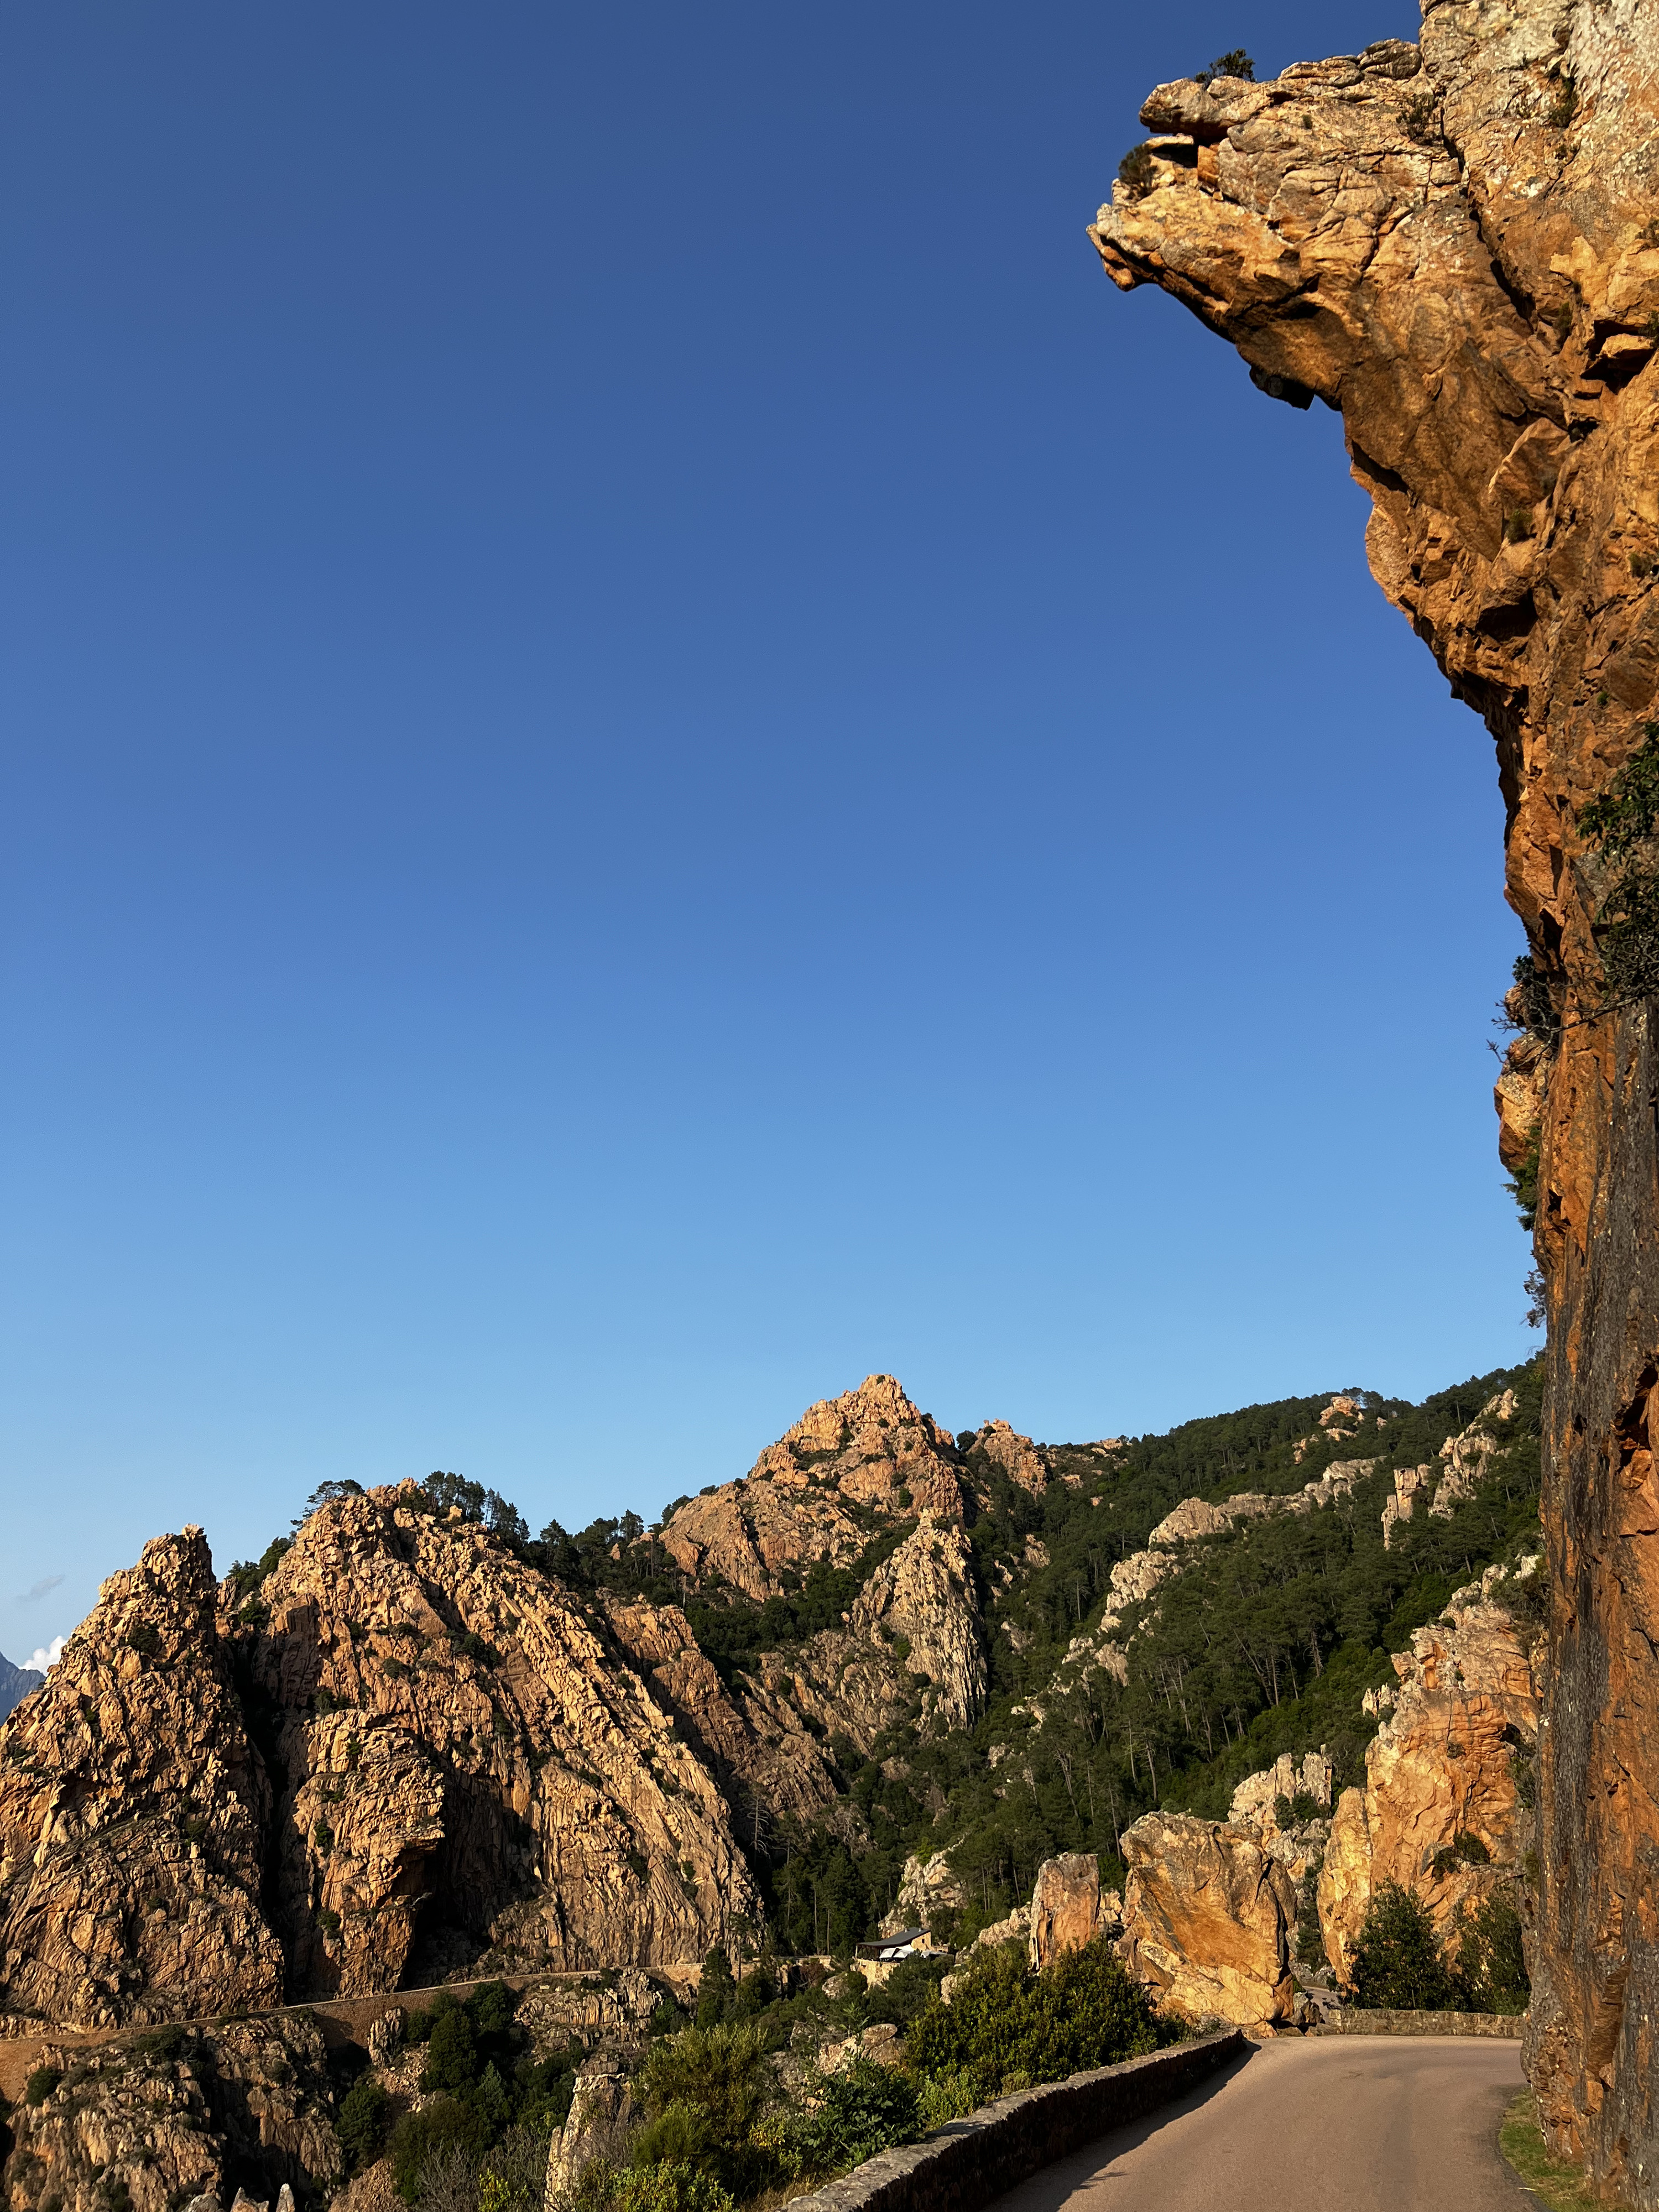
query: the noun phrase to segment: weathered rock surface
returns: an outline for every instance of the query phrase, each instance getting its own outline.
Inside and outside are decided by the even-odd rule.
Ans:
[[[553,2136],[550,2143],[544,2201],[550,2210],[568,2202],[585,2167],[598,2157],[619,2159],[640,2117],[632,2087],[633,2062],[629,2057],[611,2051],[594,2053],[579,2068],[571,2106],[563,2127]]]
[[[1299,405],[1316,396],[1341,410],[1355,475],[1374,501],[1367,545],[1373,574],[1496,737],[1507,816],[1508,887],[1559,1028],[1511,1053],[1503,1144],[1512,1165],[1539,1143],[1538,1251],[1550,1320],[1544,1506],[1553,1595],[1529,2065],[1556,2145],[1585,2154],[1595,2176],[1646,2207],[1659,2203],[1659,2108],[1650,2025],[1659,2015],[1659,1928],[1648,1907],[1659,1836],[1659,1739],[1650,1724],[1659,1638],[1659,1486],[1653,1476],[1650,1407],[1659,1376],[1659,1063],[1648,999],[1610,989],[1595,933],[1607,872],[1577,827],[1583,808],[1641,743],[1659,681],[1659,15],[1632,0],[1560,8],[1556,0],[1428,0],[1419,49],[1398,40],[1290,70],[1271,83],[1165,84],[1147,100],[1152,190],[1120,185],[1092,234],[1117,284],[1158,283],[1238,347],[1262,387]]]
[[[1039,1972],[1059,1955],[1083,1948],[1103,1935],[1117,1935],[1123,1923],[1122,1899],[1114,1891],[1102,1889],[1097,1855],[1075,1852],[1042,1863],[1037,1872],[1029,1911],[1029,1951],[1031,1966]]]
[[[259,1911],[263,1837],[270,1797],[214,1625],[216,1590],[208,1547],[199,1528],[148,1544],[137,1565],[110,1578],[45,1684],[0,1726],[0,2009],[83,2027],[280,2002],[283,1993],[283,1952]]]
[[[943,1913],[956,1914],[967,1902],[965,1886],[942,1851],[924,1860],[912,1854],[903,1866],[893,1909],[880,1922],[881,1933],[890,1936],[916,1926],[932,1930],[935,1920]]]
[[[808,1819],[836,1802],[837,1788],[834,1769],[791,1704],[757,1685],[728,1693],[710,1661],[701,1651],[681,1609],[611,1599],[605,1603],[608,1619],[617,1640],[706,1765],[720,1779],[730,1801],[744,1800],[751,1817],[757,1803],[769,1819]]]
[[[615,1663],[599,1628],[562,1585],[526,1565],[471,1522],[437,1520],[413,1484],[340,1501],[310,1516],[264,1589],[270,1619],[240,1656],[274,1723],[286,1786],[277,1808],[273,1887],[295,1988],[307,1995],[397,1986],[412,1963],[424,1922],[480,1949],[489,1943],[521,1965],[557,1968],[666,1965],[697,1960],[757,1899],[717,1783],[637,1674]]]
[[[563,1587],[522,1563],[473,1523],[437,1520],[422,1492],[408,1485],[337,1501],[311,1516],[264,1589],[264,1620],[241,1625],[216,1612],[211,1562],[199,1530],[155,1541],[135,1568],[111,1579],[45,1686],[0,1729],[0,2011],[82,2027],[270,2006],[291,1996],[378,1990],[446,1972],[492,1946],[499,1963],[556,1967],[691,1965],[757,1901],[719,1782],[665,1707]],[[781,1755],[749,1729],[754,1765]],[[811,1790],[813,1769],[803,1756],[794,1766],[800,1792]]]
[[[915,1407],[892,1376],[874,1374],[854,1390],[813,1406],[784,1437],[761,1454],[749,1476],[686,1503],[667,1517],[659,1541],[685,1576],[705,1586],[727,1585],[757,1601],[781,1593],[784,1571],[822,1559],[841,1567],[854,1563],[870,1541],[872,1521],[899,1522],[925,1510],[939,1519],[962,1519],[965,1498],[951,1436]]]
[[[1277,1804],[1281,1798],[1292,1803],[1299,1796],[1310,1797],[1317,1807],[1328,1809],[1332,1801],[1333,1763],[1322,1750],[1306,1753],[1299,1764],[1290,1753],[1281,1753],[1272,1767],[1244,1778],[1235,1789],[1228,1815],[1230,1826],[1249,1827],[1264,1839],[1278,1827]]]
[[[1118,1947],[1127,1969],[1154,1991],[1160,2004],[1195,2021],[1212,2018],[1266,2033],[1291,2020],[1297,1994],[1290,1966],[1290,1934],[1296,1911],[1295,1890],[1285,1869],[1242,1830],[1182,1814],[1146,1814],[1123,1834],[1122,1849],[1128,1875],[1123,1899],[1123,1934]]]
[[[924,1737],[972,1724],[984,1705],[988,1677],[981,1620],[967,1540],[957,1525],[923,1517],[920,1524],[870,1576],[842,1628],[822,1631],[796,1652],[764,1655],[756,1670],[757,1691],[773,1711],[793,1712],[821,1734],[842,1733],[866,1756],[882,1731],[908,1713]]]
[[[1427,1906],[1443,1938],[1450,1936],[1460,1909],[1474,1909],[1498,1885],[1514,1881],[1530,1840],[1531,1824],[1518,1802],[1516,1764],[1529,1765],[1538,1733],[1538,1706],[1527,1637],[1501,1604],[1507,1578],[1491,1570],[1481,1582],[1455,1594],[1448,1606],[1449,1627],[1437,1625],[1416,1632],[1410,1652],[1394,1656],[1399,1683],[1394,1711],[1367,1749],[1367,1786],[1344,1791],[1334,1814],[1318,1887],[1320,1921],[1327,1956],[1340,1983],[1351,1981],[1353,1951],[1371,1896],[1385,1881],[1414,1892]],[[1468,1838],[1486,1856],[1464,1855]]]
[[[67,2212],[107,2212],[123,2189],[135,2212],[167,2212],[199,2196],[228,2206],[242,2191],[263,2207],[286,2187],[313,2202],[329,2194],[340,2172],[340,2154],[332,2125],[322,2035],[314,2021],[289,2014],[265,2020],[231,2021],[185,2036],[175,2030],[87,2052],[58,2051],[48,2059],[63,2074],[59,2086],[38,2106],[18,2105],[10,2117],[15,2144],[3,2171],[9,2203],[38,2205],[54,2195]]]

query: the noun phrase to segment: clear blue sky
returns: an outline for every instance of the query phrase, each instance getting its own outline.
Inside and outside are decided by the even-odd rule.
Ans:
[[[1270,403],[1233,356],[1163,298],[1114,292],[1084,237],[1150,87],[1243,40],[1264,70],[1416,27],[1400,0],[1262,5],[684,5],[52,3],[0,25],[0,243],[9,457],[3,520],[4,1556],[0,1647],[15,1658],[68,1628],[148,1534],[202,1520],[222,1561],[263,1545],[319,1480],[459,1469],[571,1524],[733,1475],[809,1401],[885,1368],[953,1427],[998,1414],[1050,1440],[1144,1430],[1252,1400],[1353,1382],[1411,1395],[1524,1355],[1524,1248],[1495,1158],[1489,1019],[1521,938],[1500,901],[1500,811],[1490,740],[1369,580],[1336,417]]]

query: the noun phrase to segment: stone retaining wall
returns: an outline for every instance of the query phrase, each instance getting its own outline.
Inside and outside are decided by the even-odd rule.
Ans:
[[[885,2152],[789,2206],[788,2212],[975,2212],[1042,2167],[1191,2089],[1246,2046],[1241,2032],[1234,2028],[1120,2064],[1075,2075],[1060,2082],[1011,2095],[942,2129],[927,2142]]]
[[[1457,2012],[1349,2009],[1332,2014],[1326,2023],[1310,2031],[1316,2034],[1370,2034],[1375,2035],[1486,2037],[1520,2041],[1526,2026],[1527,2015],[1500,2015]]]

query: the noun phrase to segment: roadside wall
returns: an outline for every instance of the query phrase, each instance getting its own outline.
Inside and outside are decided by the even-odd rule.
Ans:
[[[1241,2031],[1232,2029],[1120,2064],[1073,2075],[1061,2082],[1013,2094],[946,2127],[925,2142],[886,2152],[791,2205],[788,2212],[974,2212],[1046,2165],[1191,2089],[1247,2046]]]
[[[1527,2024],[1527,2015],[1497,2015],[1459,2012],[1351,2009],[1332,2014],[1325,2023],[1308,2032],[1319,2035],[1347,2034],[1480,2037],[1521,2040]]]

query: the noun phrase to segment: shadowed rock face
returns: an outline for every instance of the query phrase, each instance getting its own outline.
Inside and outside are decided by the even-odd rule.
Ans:
[[[1161,285],[1238,349],[1266,391],[1304,406],[1316,397],[1341,410],[1354,473],[1374,501],[1366,545],[1373,574],[1494,734],[1507,812],[1507,881],[1562,1030],[1559,1049],[1522,1039],[1498,1088],[1504,1155],[1512,1167],[1539,1143],[1538,1258],[1547,1285],[1550,1344],[1544,1499],[1553,1607],[1540,1782],[1540,1870],[1528,2063],[1553,2139],[1638,2203],[1659,2204],[1659,2126],[1651,2023],[1659,2019],[1659,1930],[1650,1910],[1659,1837],[1659,1739],[1649,1719],[1659,1674],[1659,1489],[1652,1468],[1650,1409],[1659,1379],[1659,1071],[1648,1000],[1613,1004],[1593,929],[1606,879],[1576,820],[1641,743],[1659,665],[1659,12],[1638,0],[1428,0],[1419,48],[1391,40],[1356,56],[1297,65],[1269,84],[1172,82],[1149,97],[1149,190],[1119,185],[1091,233],[1115,283]]]

